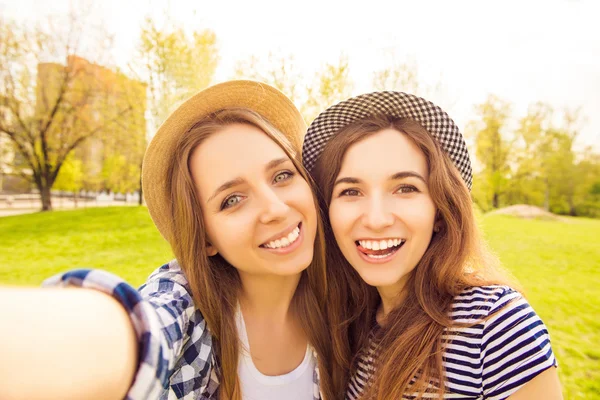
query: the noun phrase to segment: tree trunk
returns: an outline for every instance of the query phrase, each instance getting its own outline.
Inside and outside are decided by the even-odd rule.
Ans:
[[[568,199],[569,209],[569,215],[572,216],[577,216],[577,214],[573,199],[571,197]]]
[[[495,209],[499,208],[499,197],[498,193],[494,193],[493,196],[493,208]]]
[[[546,177],[545,182],[545,190],[544,209],[549,212],[550,191],[550,188],[548,183],[548,179]]]
[[[143,198],[142,179],[142,169],[140,164],[140,169],[139,188],[139,198],[138,203],[140,206],[143,205]]]
[[[42,211],[52,211],[52,209],[51,188],[43,185],[39,188],[41,198],[42,206],[41,212]]]

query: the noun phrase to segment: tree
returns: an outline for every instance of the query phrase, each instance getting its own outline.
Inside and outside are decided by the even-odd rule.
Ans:
[[[259,58],[253,55],[246,60],[242,60],[237,62],[234,68],[234,79],[249,79],[264,82],[278,89],[288,97],[293,103],[298,105],[306,95],[306,88],[301,85],[301,77],[295,66],[294,55],[280,55],[270,52],[267,58],[266,65],[259,60]]]
[[[150,119],[147,129],[152,133],[145,136],[149,139],[176,106],[200,90],[204,89],[212,83],[219,59],[216,35],[210,30],[195,31],[189,37],[182,29],[168,23],[165,27],[159,27],[151,18],[146,18],[141,30],[136,52],[135,61],[130,64],[131,71],[140,79],[147,83],[148,91],[149,115]],[[139,181],[140,204],[142,200],[141,171],[143,151],[137,158],[136,163],[140,172]]]
[[[83,182],[83,174],[82,161],[73,157],[73,153],[71,153],[65,161],[55,181],[54,186],[55,189],[74,193],[74,198],[75,206],[77,206],[77,201],[78,193],[81,191]]]
[[[424,98],[442,106],[446,111],[450,110],[454,102],[449,100],[444,88],[443,81],[439,80],[434,84],[427,84],[420,77],[417,65],[415,61],[402,63],[396,61],[392,53],[392,60],[388,66],[373,73],[372,84],[374,90],[381,91],[400,91],[415,95]]]
[[[484,193],[490,198],[492,208],[498,208],[500,204],[500,197],[506,192],[510,171],[509,161],[513,142],[506,139],[506,127],[510,112],[510,104],[490,94],[485,102],[475,107],[481,119],[471,122],[468,126],[469,135],[474,138],[476,158],[481,170],[477,176],[479,184],[483,185]]]
[[[578,131],[577,126],[579,118],[578,112],[572,112],[566,111],[563,115],[564,122],[560,125],[554,124],[555,114],[551,107],[543,103],[535,103],[529,107],[527,115],[520,120],[516,133],[520,146],[516,179],[527,183],[527,185],[521,184],[521,191],[528,194],[523,197],[532,196],[543,201],[535,201],[547,210],[561,213],[576,214],[576,186],[582,181],[576,172],[576,154],[573,147]]]
[[[307,88],[307,102],[300,107],[305,119],[308,123],[312,122],[319,113],[328,107],[340,101],[347,99],[351,94],[353,87],[353,83],[349,75],[349,63],[347,57],[341,55],[336,64],[326,64],[322,70],[318,72],[312,85]]]
[[[13,144],[16,151],[27,167],[19,170],[21,176],[35,185],[39,191],[42,204],[42,211],[52,210],[51,190],[63,165],[70,154],[87,140],[97,135],[104,130],[110,130],[115,121],[130,113],[130,107],[117,109],[110,104],[118,94],[118,88],[103,79],[102,74],[97,74],[97,66],[76,56],[85,35],[88,48],[94,48],[97,59],[101,58],[109,41],[107,35],[101,34],[94,41],[94,36],[85,30],[90,27],[85,15],[72,13],[66,22],[49,19],[44,25],[17,24],[13,21],[0,21],[0,63],[3,67],[0,71],[0,134],[5,135]],[[65,66],[48,61],[66,62]],[[109,108],[110,114],[100,115]]]
[[[148,84],[149,98],[151,119],[150,124],[154,130],[159,127],[170,113],[174,107],[198,91],[207,87],[212,83],[218,62],[218,51],[215,34],[210,30],[194,31],[190,37],[181,29],[168,24],[164,28],[158,27],[153,19],[147,18],[142,27],[136,53],[136,61],[129,65],[139,78]]]
[[[588,147],[581,153],[580,158],[575,167],[575,175],[578,179],[579,183],[575,189],[575,210],[577,215],[584,215],[594,217],[600,217],[600,154],[594,152],[591,147]]]

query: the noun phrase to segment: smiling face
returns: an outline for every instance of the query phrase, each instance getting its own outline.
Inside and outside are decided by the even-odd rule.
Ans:
[[[248,124],[235,123],[224,127],[203,141],[193,152],[190,158],[189,165],[203,211],[203,218],[210,243],[209,250],[211,255],[218,253],[241,273],[258,274],[290,275],[299,273],[311,263],[317,226],[316,210],[311,188],[298,172],[293,163],[284,151],[260,129]]]
[[[335,181],[329,208],[329,218],[337,242],[344,256],[366,283],[386,292],[399,292],[428,247],[432,236],[436,212],[436,208],[428,190],[428,164],[423,152],[404,134],[394,129],[384,129],[350,146],[343,158],[340,171]]]

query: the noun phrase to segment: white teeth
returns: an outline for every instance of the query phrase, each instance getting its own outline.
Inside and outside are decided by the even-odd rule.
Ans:
[[[397,246],[404,242],[402,239],[390,239],[386,240],[375,241],[365,240],[360,240],[358,241],[361,247],[372,250],[384,250],[393,247]]]
[[[298,239],[300,231],[299,227],[296,227],[295,229],[286,236],[276,240],[269,242],[264,245],[264,247],[269,248],[279,248],[286,247],[293,243]]]
[[[390,253],[386,253],[388,254],[378,255],[368,254],[367,256],[370,258],[380,259],[386,257],[390,255]]]

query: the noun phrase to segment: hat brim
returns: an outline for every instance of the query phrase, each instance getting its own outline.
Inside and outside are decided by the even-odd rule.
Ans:
[[[169,241],[172,237],[172,219],[170,213],[171,198],[167,184],[168,165],[175,150],[179,138],[199,121],[217,111],[228,108],[247,108],[259,114],[288,138],[293,145],[299,148],[303,136],[306,131],[306,124],[300,112],[287,96],[272,86],[260,82],[245,80],[234,80],[212,86],[194,95],[178,107],[162,124],[146,150],[142,167],[142,187],[145,201],[152,219],[163,237]]]
[[[434,104],[422,98],[404,92],[382,91],[360,95],[335,104],[319,114],[315,120],[309,126],[304,139],[302,156],[304,167],[310,172],[319,158],[328,141],[344,127],[356,121],[377,115],[386,115],[398,118],[409,118],[419,123],[433,136],[450,158],[460,173],[469,190],[472,185],[472,169],[467,147],[463,136],[458,127],[447,113]]]

